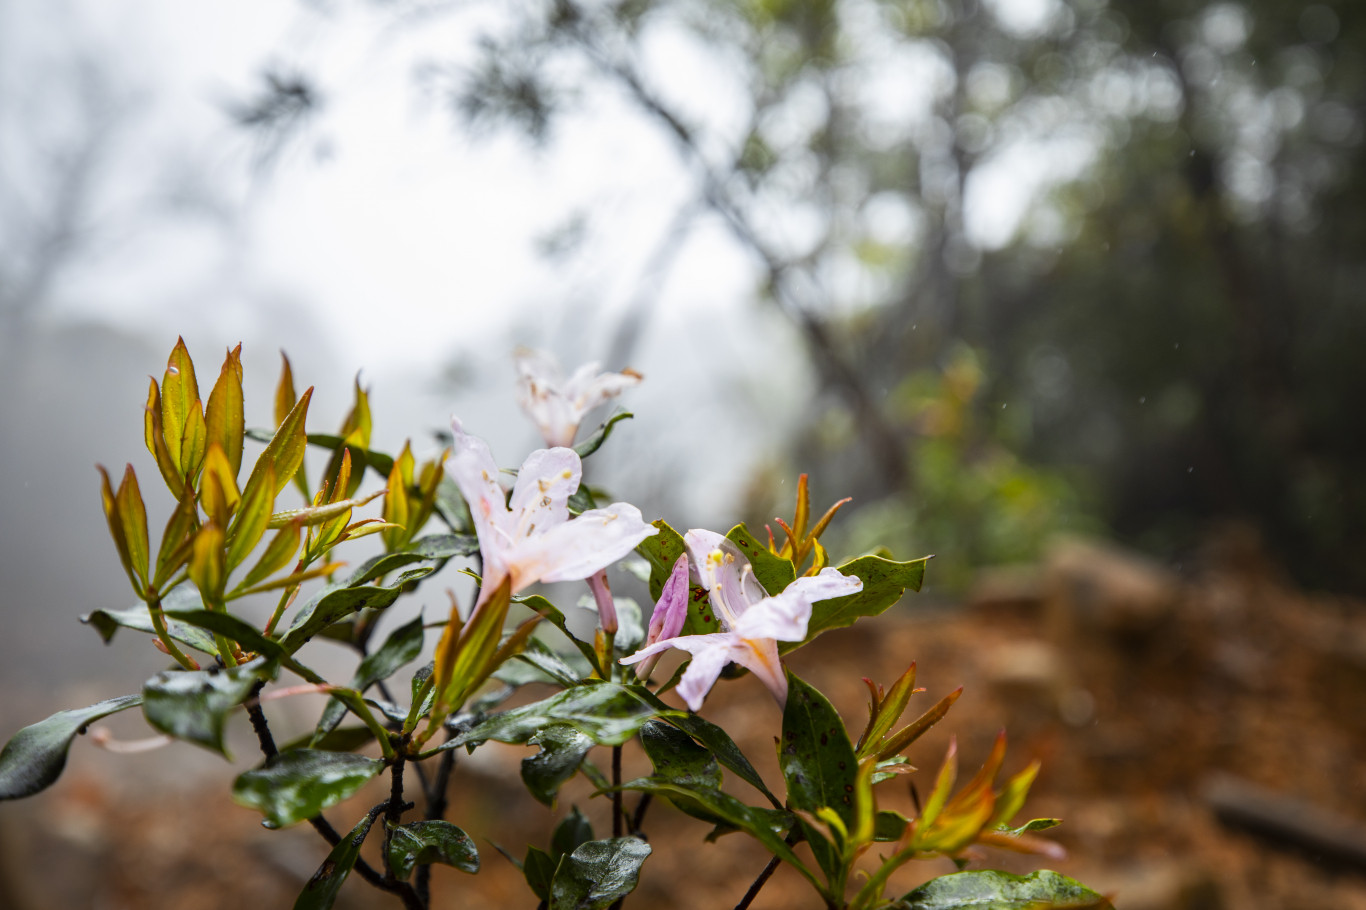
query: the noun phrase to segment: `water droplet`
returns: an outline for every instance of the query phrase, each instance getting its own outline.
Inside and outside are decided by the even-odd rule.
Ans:
[[[1176,341],[1173,345],[1173,349],[1176,350],[1180,348],[1180,343]]]
[[[1002,407],[1003,410],[1007,408],[1008,405],[1005,403],[1003,403],[1001,407]]]
[[[173,365],[168,365],[167,372],[172,375],[178,375],[179,371],[177,367]]]
[[[1138,400],[1139,404],[1141,405],[1146,403],[1146,396],[1140,396]]]
[[[919,324],[913,323],[910,330],[914,331],[917,329],[918,325]]]
[[[1191,466],[1189,467],[1188,468],[1188,474],[1193,473],[1195,467]]]

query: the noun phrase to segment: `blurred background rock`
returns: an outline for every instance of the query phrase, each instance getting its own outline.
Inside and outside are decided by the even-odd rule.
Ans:
[[[1361,735],[1363,666],[1357,597],[1366,591],[1366,426],[1358,416],[1366,387],[1366,167],[1366,11],[1360,4],[1111,0],[642,0],[465,4],[421,0],[206,3],[11,0],[0,5],[0,597],[0,721],[8,732],[53,710],[136,689],[162,658],[125,635],[106,648],[76,617],[129,601],[98,511],[93,463],[130,461],[151,481],[140,425],[146,380],[181,333],[206,371],[224,348],[243,342],[249,423],[267,423],[278,347],[289,351],[299,383],[320,387],[310,427],[334,428],[349,406],[352,376],[371,388],[377,448],[395,450],[412,434],[420,457],[453,411],[512,464],[536,439],[514,410],[509,352],[520,343],[647,374],[624,403],[638,413],[589,468],[622,496],[681,527],[767,521],[788,510],[797,473],[809,472],[817,505],[853,495],[828,539],[838,556],[883,543],[903,558],[936,552],[921,603],[975,603],[964,636],[986,615],[1025,623],[983,677],[1031,725],[1131,710],[1105,696],[1104,667],[1126,666],[1194,687],[1160,705],[1205,716],[1232,690],[1254,693],[1199,759],[1227,771],[1235,743],[1289,738],[1268,703],[1320,718],[1299,728],[1343,789],[1364,775],[1342,737]],[[1118,791],[1154,731],[1133,720],[1079,748]],[[1293,636],[1242,626],[1258,589],[1259,617],[1316,603]],[[1277,765],[1281,790],[1333,804],[1289,759]],[[1306,688],[1280,685],[1288,641],[1305,643]],[[119,787],[137,761],[75,750],[73,770],[116,767]],[[1200,652],[1189,674],[1157,658],[1163,644]],[[151,767],[215,768],[184,746]],[[1197,762],[1170,786],[1197,799]]]

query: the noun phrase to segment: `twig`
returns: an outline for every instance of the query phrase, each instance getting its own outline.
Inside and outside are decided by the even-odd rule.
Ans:
[[[637,805],[630,824],[630,833],[638,837],[643,837],[641,830],[645,814],[651,803],[652,797],[651,793],[647,792],[642,794],[640,799]]]
[[[444,818],[447,806],[447,792],[455,761],[455,749],[447,749],[441,754],[436,775],[427,797],[428,804],[424,815],[427,820],[439,820]],[[431,865],[425,864],[418,867],[416,874],[415,889],[424,906],[430,901],[430,885]]]
[[[734,910],[746,910],[755,899],[766,883],[776,870],[781,861],[775,854],[765,866]],[[800,837],[800,827],[794,827],[785,840],[789,846],[796,844]]]
[[[621,781],[621,769],[622,747],[618,745],[612,747],[612,775],[613,837],[619,837],[623,836],[623,822],[624,818],[622,800],[622,793],[620,789]]]

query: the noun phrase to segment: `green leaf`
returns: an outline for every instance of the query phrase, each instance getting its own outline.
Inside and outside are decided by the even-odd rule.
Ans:
[[[329,910],[334,904],[340,889],[359,857],[360,849],[376,818],[368,813],[332,850],[307,883],[294,904],[294,910]]]
[[[385,768],[383,761],[349,753],[328,752],[309,749],[283,751],[262,767],[250,770],[238,776],[233,786],[233,797],[239,804],[262,812],[269,828],[283,827],[311,817],[349,797]]]
[[[676,713],[665,718],[668,722],[691,736],[711,751],[721,765],[758,790],[776,807],[780,808],[784,805],[766,786],[757,771],[730,736],[720,727],[695,714]],[[652,704],[662,712],[668,710],[668,706],[652,694]]]
[[[510,685],[519,686],[531,683],[543,683],[556,684],[566,688],[578,685],[592,674],[591,665],[579,654],[560,654],[554,651],[542,641],[533,638],[528,641],[525,648],[500,668],[492,677]]]
[[[374,585],[354,581],[328,586],[317,592],[300,611],[280,642],[288,652],[292,653],[328,626],[363,609],[382,609],[389,606],[403,593],[405,586],[421,579],[435,570],[431,567],[422,567],[401,573],[391,585]]]
[[[219,376],[210,394],[205,411],[205,416],[208,444],[219,443],[230,465],[233,478],[238,477],[242,458],[244,434],[244,407],[242,383],[241,344],[228,352]]]
[[[785,839],[794,822],[794,816],[786,811],[748,806],[731,795],[714,788],[676,783],[655,778],[642,778],[623,784],[621,789],[650,793],[668,798],[682,797],[699,805],[710,814],[723,820],[731,827],[745,831],[758,840],[773,854],[801,871],[804,876],[815,884],[815,879],[807,868],[803,865]]]
[[[281,751],[309,748],[332,752],[353,752],[375,741],[374,731],[364,724],[360,725],[338,727],[317,740],[312,732],[296,737],[280,747]]]
[[[467,506],[460,494],[458,488],[450,477],[443,477],[436,486],[435,511],[452,531],[459,533],[470,532],[472,525]]]
[[[279,661],[289,669],[310,682],[319,683],[325,682],[319,675],[300,664],[275,640],[267,637],[255,627],[238,617],[228,613],[201,609],[167,612],[168,618],[221,635],[240,644],[243,648],[273,661]]]
[[[365,657],[361,662],[347,687],[362,693],[371,686],[390,677],[402,666],[416,659],[420,654],[424,638],[423,620],[420,615],[391,633],[380,648]],[[346,715],[346,706],[340,701],[334,698],[329,700],[316,727],[314,739],[319,740],[338,725]]]
[[[272,486],[270,493],[272,499],[288,484],[302,464],[306,445],[304,426],[313,389],[309,387],[293,406],[259,457],[243,490],[243,500],[251,499],[257,486]],[[266,472],[269,467],[273,477],[267,485]]]
[[[552,833],[551,841],[550,858],[557,864],[566,856],[583,844],[592,841],[594,835],[591,823],[575,805],[556,827]]]
[[[541,595],[523,596],[513,598],[514,602],[520,603],[542,615],[547,622],[559,629],[584,658],[590,667],[596,666],[597,657],[592,645],[577,638],[568,627],[567,620],[562,611]]]
[[[827,630],[849,626],[862,617],[879,615],[897,602],[907,589],[919,591],[929,557],[903,562],[897,562],[873,555],[859,557],[837,568],[841,573],[858,577],[863,581],[863,589],[855,594],[814,602],[806,638],[801,642],[785,642],[778,645],[781,653],[790,652]]]
[[[239,509],[232,526],[232,538],[228,546],[226,566],[229,572],[241,564],[257,545],[268,528],[277,492],[275,468],[269,463],[262,465],[265,460],[263,455],[243,492]],[[273,556],[277,561],[279,557],[278,550]]]
[[[110,642],[119,627],[156,635],[149,610],[144,604],[121,610],[97,610],[80,617],[80,621],[93,627],[101,636],[105,643]],[[207,654],[216,654],[216,644],[211,636],[196,628],[181,622],[168,619],[167,626],[170,636],[180,642]],[[186,584],[177,587],[162,599],[163,610],[173,607],[202,608],[202,601],[198,592],[192,585]]]
[[[722,775],[716,759],[708,749],[696,743],[690,736],[663,721],[652,720],[645,722],[640,731],[641,743],[655,770],[656,777],[685,786],[698,786],[719,789],[722,781]]]
[[[734,543],[749,560],[753,569],[755,578],[770,596],[778,594],[794,581],[796,576],[795,566],[790,560],[777,556],[769,551],[767,545],[762,543],[750,533],[744,524],[738,524],[727,533],[727,539]]]
[[[94,721],[141,704],[142,695],[128,695],[106,700],[85,708],[65,710],[19,730],[0,752],[0,799],[14,799],[30,796],[48,787],[57,780],[65,766],[68,751],[73,738]]]
[[[406,880],[416,865],[442,863],[473,875],[480,870],[480,859],[474,842],[463,830],[448,821],[429,820],[389,827],[390,836],[387,853],[389,867],[399,879]]]
[[[546,699],[488,717],[443,745],[442,749],[489,740],[511,743],[525,743],[545,727],[555,723],[568,724],[602,745],[620,745],[632,738],[645,721],[662,713],[641,695],[646,692],[643,687],[602,682],[578,686],[558,693]]]
[[[788,671],[789,690],[783,717],[779,762],[787,787],[788,802],[791,808],[814,814],[828,806],[849,831],[855,827],[854,791],[858,764],[853,748],[840,716],[821,693]],[[841,844],[831,844],[811,825],[803,820],[802,824],[818,862],[833,882],[846,871]]]
[[[632,891],[638,882],[639,870],[651,851],[647,842],[635,837],[622,837],[584,843],[559,864],[551,884],[550,910],[603,910]]]
[[[686,548],[685,543],[681,535],[661,519],[652,523],[661,532],[644,540],[636,549],[650,565],[649,589],[652,600],[657,601],[676,561]],[[709,634],[720,631],[720,624],[707,601],[707,592],[704,587],[691,586],[689,594],[688,616],[679,635]]]
[[[1112,904],[1101,895],[1074,880],[1055,872],[1044,870],[1023,876],[987,870],[954,873],[934,879],[904,896],[892,906],[897,910],[1035,910],[1039,908],[1093,908],[1097,910],[1113,910]]]
[[[909,819],[894,811],[888,810],[879,810],[875,818],[874,829],[874,840],[880,842],[898,841],[909,823]]]
[[[598,450],[610,435],[616,424],[623,420],[630,419],[634,416],[631,412],[618,408],[587,438],[573,447],[574,451],[582,458],[586,458]]]
[[[788,671],[789,690],[783,717],[781,743],[779,749],[780,766],[788,789],[788,800],[792,807],[813,813],[823,807],[832,807],[848,827],[852,827],[854,819],[853,792],[858,762],[841,718],[823,694]]]
[[[166,671],[158,674],[143,685],[143,709],[145,717],[153,727],[173,737],[195,743],[229,757],[222,739],[227,714],[248,698],[253,687],[268,671],[267,662],[258,660],[240,667],[194,671]]]
[[[688,735],[664,722],[653,720],[646,723],[640,731],[641,742],[655,769],[654,778],[686,787],[718,790],[722,782],[722,774],[715,758],[708,749],[699,745]],[[726,820],[709,812],[699,802],[675,793],[667,797],[675,807],[689,815],[717,825],[729,826]]]
[[[523,875],[534,894],[542,901],[549,901],[551,883],[558,863],[545,851],[533,846],[528,846],[527,852],[522,864]]]
[[[528,745],[538,745],[542,751],[521,760],[521,777],[529,792],[539,801],[548,806],[553,805],[561,785],[575,774],[587,753],[595,745],[592,739],[569,724],[549,724],[527,740]]]
[[[182,477],[191,473],[190,466],[185,464],[182,440],[186,437],[191,411],[199,409],[199,395],[193,363],[182,338],[179,338],[169,357],[161,388],[162,420],[165,441],[172,462]]]

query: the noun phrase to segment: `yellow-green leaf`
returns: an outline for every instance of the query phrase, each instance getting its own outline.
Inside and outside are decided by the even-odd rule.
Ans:
[[[132,568],[145,589],[148,577],[150,547],[146,511],[133,468],[129,463],[115,496],[118,510],[119,519],[123,527],[128,554]]]
[[[372,420],[367,391],[359,384],[359,375],[357,375],[354,385],[355,397],[355,404],[345,420],[339,434],[346,445],[356,446],[362,449],[368,449],[370,445],[372,426]]]
[[[282,368],[275,395],[274,406],[275,426],[279,429],[297,404],[297,396],[295,391],[291,365],[287,356],[281,350]],[[305,471],[302,464],[294,479],[306,501],[310,495]]]
[[[245,428],[242,381],[241,344],[229,351],[218,378],[209,396],[205,416],[208,438],[210,445],[216,442],[221,446],[231,467],[234,481],[238,475],[241,466]]]
[[[187,483],[192,483],[201,470],[207,447],[207,427],[200,400],[195,398],[187,412],[183,438],[181,442],[180,464],[185,476]]]
[[[241,500],[241,496],[236,484],[234,471],[221,445],[215,440],[209,446],[200,483],[200,502],[209,518],[221,527],[227,527]]]
[[[224,584],[226,577],[223,548],[224,532],[216,525],[210,522],[201,526],[195,537],[189,567],[190,578],[198,588],[207,605],[221,604]]]
[[[406,440],[404,446],[387,479],[388,494],[385,501],[382,513],[383,520],[393,526],[382,534],[382,538],[386,549],[391,551],[396,549],[406,542],[408,536],[405,529],[410,520],[411,506],[409,491],[413,479],[414,461],[409,444]]]
[[[174,496],[179,499],[185,486],[167,447],[162,416],[162,402],[159,388],[155,379],[151,379],[147,403],[145,408],[144,421],[145,442],[149,451],[154,457],[164,481]]]
[[[277,489],[273,467],[263,455],[252,475],[245,492],[235,522],[231,528],[232,536],[228,547],[226,569],[230,572],[242,563],[264,535],[269,523]]]
[[[297,397],[294,386],[291,365],[287,356],[281,351],[282,369],[275,394],[274,407],[275,424],[277,428],[282,425],[297,401]]]
[[[301,537],[300,524],[290,523],[277,531],[256,564],[249,571],[238,587],[249,588],[283,568],[287,565],[297,551]]]
[[[272,498],[282,490],[302,465],[306,443],[304,424],[313,389],[310,387],[296,403],[257,460],[244,490],[244,498],[251,498],[253,487],[263,481],[265,469],[269,468],[272,476],[270,493]]]
[[[176,570],[188,560],[190,553],[190,537],[193,532],[197,519],[196,503],[193,489],[187,489],[170,517],[164,531],[157,558],[154,585],[159,590]]]
[[[190,411],[198,406],[199,394],[192,360],[181,337],[177,342],[169,357],[161,388],[162,420],[166,445],[174,465],[183,478],[187,473],[183,458],[185,437]]]
[[[111,536],[115,544],[121,563],[125,569],[135,590],[142,597],[142,591],[131,560],[125,529],[119,514],[118,503],[107,472],[103,466],[97,465],[97,469],[101,475],[102,481],[101,491],[102,503]]]

